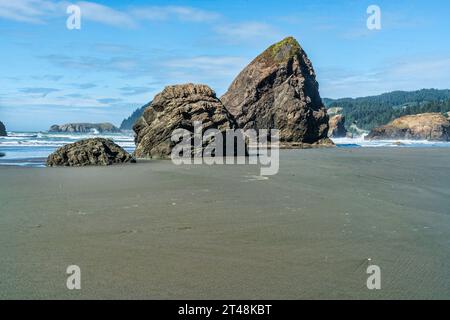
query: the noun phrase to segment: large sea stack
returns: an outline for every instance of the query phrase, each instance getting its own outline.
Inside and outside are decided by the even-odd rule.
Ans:
[[[374,129],[364,138],[367,140],[389,140],[406,139],[419,140],[442,141],[450,141],[450,122],[444,114],[436,113],[423,113],[425,114],[409,115],[398,118],[383,126]]]
[[[148,108],[144,111],[143,116],[134,124],[133,129],[136,134],[135,139],[136,145],[135,156],[138,158],[169,158],[175,143],[171,141],[171,136],[174,130],[179,129],[185,129],[191,132],[194,132],[194,121],[202,122],[203,130],[216,129],[224,133],[228,129],[234,129],[236,124],[233,118],[216,96],[215,92],[206,85],[196,84],[185,84],[179,85],[167,86],[161,93],[157,94]]]
[[[328,116],[319,94],[318,85],[312,64],[298,42],[293,37],[289,37],[271,46],[251,62],[248,66],[244,68],[232,83],[228,90],[220,99],[235,118],[240,128],[247,129],[265,129],[274,128],[280,130],[280,140],[283,146],[334,145],[327,136],[328,132]]]
[[[88,166],[92,165],[101,166],[106,166],[108,165],[135,162],[134,158],[126,151],[111,140],[102,138],[91,138],[78,141],[74,143],[63,146],[58,149],[47,158],[47,166]]]
[[[0,136],[7,136],[7,134],[6,129],[4,124],[0,121]]]

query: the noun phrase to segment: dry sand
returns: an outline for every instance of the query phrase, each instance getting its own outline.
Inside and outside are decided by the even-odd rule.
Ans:
[[[78,168],[0,168],[0,298],[63,298],[244,299],[359,298],[366,299],[389,298],[450,298],[450,149],[377,148],[377,149],[282,150],[279,175],[260,180],[258,166],[175,166],[169,161],[154,161],[125,166]],[[382,290],[368,290],[366,286],[368,258],[382,269]],[[73,264],[81,266],[82,290],[66,290],[66,267]]]

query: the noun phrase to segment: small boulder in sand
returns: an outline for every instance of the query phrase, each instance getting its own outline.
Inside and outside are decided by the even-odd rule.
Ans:
[[[47,166],[82,166],[97,165],[104,166],[123,163],[134,163],[135,161],[131,155],[122,148],[109,139],[99,138],[92,138],[78,141],[74,143],[66,145],[58,149],[47,158]]]

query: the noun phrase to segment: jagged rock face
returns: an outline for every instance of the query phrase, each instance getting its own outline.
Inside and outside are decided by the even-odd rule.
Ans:
[[[364,138],[368,140],[377,140],[384,139],[388,140],[405,139],[421,140],[440,141],[450,141],[450,121],[443,115],[439,113],[427,113],[423,114],[404,116],[394,120],[388,124],[374,129]]]
[[[96,131],[100,133],[117,133],[121,130],[110,123],[97,123],[99,124],[91,123],[70,123],[59,126],[60,125],[54,125],[50,127],[49,132],[53,132],[76,133],[87,133],[91,132]]]
[[[327,138],[328,130],[328,116],[318,91],[318,85],[312,65],[305,52],[294,38],[290,37],[278,43],[271,46],[251,62],[247,67],[243,69],[231,85],[226,93],[220,99],[235,118],[240,128],[266,129],[271,128],[280,129],[280,142],[306,143],[310,144],[333,143]]]
[[[7,134],[6,129],[4,124],[0,121],[0,136],[7,136]]]
[[[156,95],[149,107],[145,110],[143,116],[134,124],[133,129],[136,134],[135,139],[136,145],[135,156],[139,158],[169,158],[175,143],[171,141],[172,132],[176,129],[186,129],[193,133],[194,127],[194,121],[198,121],[202,122],[203,130],[213,129],[217,129],[223,132],[228,129],[234,129],[236,124],[232,116],[225,108],[212,89],[205,85],[197,84],[185,84],[181,85],[168,86],[160,93]]]
[[[135,162],[132,156],[122,148],[110,140],[101,138],[94,138],[90,139],[84,139],[71,144],[66,145],[58,149],[47,158],[47,166],[79,166],[100,165],[104,166],[123,163]]]
[[[345,116],[340,114],[339,114],[332,116],[329,120],[329,126],[328,137],[332,137],[336,138],[345,137],[347,136],[347,131],[345,127]]]

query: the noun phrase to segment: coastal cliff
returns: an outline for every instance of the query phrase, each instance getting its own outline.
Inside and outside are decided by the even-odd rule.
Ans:
[[[447,117],[440,113],[423,113],[425,114],[410,115],[401,117],[392,121],[386,125],[374,129],[364,138],[367,140],[377,140],[384,139],[388,140],[403,139],[421,140],[440,141],[450,141],[450,122]]]

